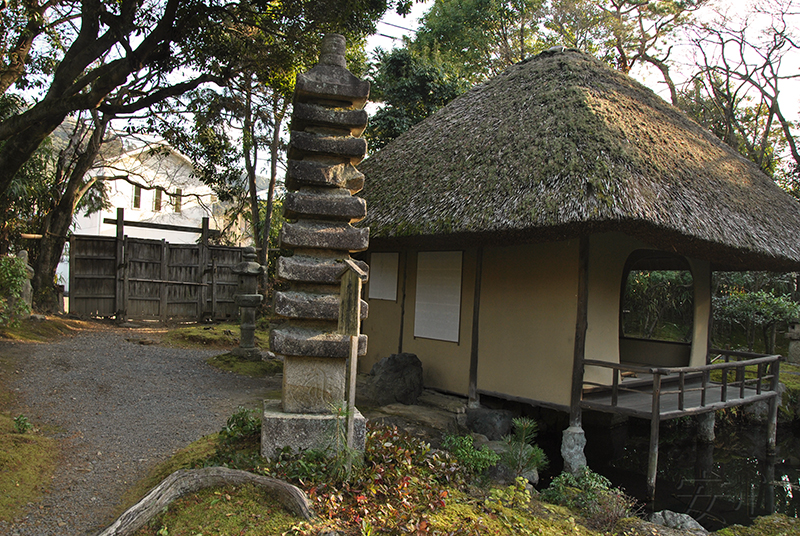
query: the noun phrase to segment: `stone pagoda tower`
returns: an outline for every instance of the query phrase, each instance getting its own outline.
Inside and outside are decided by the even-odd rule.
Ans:
[[[350,353],[350,336],[338,332],[340,280],[351,252],[367,250],[369,230],[350,226],[366,216],[366,202],[354,196],[364,185],[364,176],[354,168],[366,155],[367,143],[360,136],[367,125],[367,112],[363,109],[369,94],[369,83],[357,78],[346,69],[344,36],[334,34],[324,37],[319,64],[306,73],[298,75],[294,99],[286,185],[289,191],[284,202],[284,214],[287,220],[281,231],[281,246],[294,252],[278,260],[277,278],[287,283],[288,289],[275,293],[274,312],[288,319],[287,323],[271,331],[271,350],[284,356],[283,392],[280,407],[266,404],[262,432],[262,455],[269,458],[286,445],[295,448],[325,447],[330,441],[336,421],[330,406],[345,400],[346,361]],[[366,421],[356,410],[354,447],[363,449]],[[367,336],[359,334],[357,354],[362,357],[366,352]],[[367,304],[361,300],[361,318],[366,317]],[[358,263],[360,270],[367,271],[366,263]]]

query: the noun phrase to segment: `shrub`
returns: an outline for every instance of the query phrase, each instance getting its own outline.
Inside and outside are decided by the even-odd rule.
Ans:
[[[552,481],[549,487],[544,490],[541,495],[543,500],[577,509],[587,518],[587,524],[594,528],[604,531],[611,530],[620,519],[634,515],[637,509],[637,504],[635,499],[627,495],[621,490],[613,487],[607,478],[592,471],[588,467],[584,467],[577,477],[569,472],[563,472]]]
[[[23,415],[19,415],[13,419],[15,432],[20,434],[24,434],[32,430],[33,426],[27,417]]]
[[[442,446],[451,452],[458,462],[471,474],[479,474],[492,466],[496,465],[500,458],[498,454],[484,446],[479,450],[474,447],[474,441],[472,436],[457,436],[449,434],[445,436]]]
[[[514,428],[514,433],[503,438],[507,448],[501,457],[502,463],[510,469],[515,476],[520,476],[529,471],[542,469],[546,467],[548,463],[545,453],[540,447],[532,444],[537,434],[538,428],[537,423],[528,417],[520,417],[512,420]]]
[[[30,312],[28,305],[22,298],[22,294],[25,283],[27,280],[27,274],[25,262],[21,259],[11,256],[2,256],[0,259],[0,325],[14,325],[18,322],[20,317]]]
[[[261,420],[257,410],[244,408],[243,406],[238,406],[237,409],[228,419],[225,426],[220,433],[220,438],[223,443],[230,445],[238,443],[243,443],[260,440],[261,426]]]

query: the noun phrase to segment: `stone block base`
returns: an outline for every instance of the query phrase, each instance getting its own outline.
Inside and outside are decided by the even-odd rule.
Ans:
[[[251,348],[247,348],[237,347],[232,350],[231,353],[233,355],[249,361],[261,361],[262,358],[260,349],[255,347]]]
[[[320,449],[335,449],[337,442],[337,425],[340,429],[339,436],[343,444],[346,436],[346,421],[331,414],[304,414],[284,413],[280,408],[280,401],[267,400],[264,404],[264,409],[262,421],[261,455],[266,458],[270,458],[276,455],[285,447],[289,447],[296,452],[311,448]],[[354,436],[353,447],[359,451],[363,451],[365,447],[366,433],[366,418],[355,408],[354,423]]]

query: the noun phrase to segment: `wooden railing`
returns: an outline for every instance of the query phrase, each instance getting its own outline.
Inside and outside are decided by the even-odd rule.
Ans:
[[[779,377],[780,362],[783,358],[779,355],[768,355],[717,349],[712,349],[709,353],[708,365],[693,367],[654,367],[627,365],[594,360],[584,360],[585,367],[598,367],[612,370],[611,397],[611,407],[617,407],[620,392],[647,393],[647,384],[651,386],[654,410],[659,404],[659,399],[665,395],[678,395],[678,410],[690,413],[703,412],[707,405],[727,405],[730,391],[738,388],[738,398],[743,399],[748,388],[754,389],[756,395],[761,395],[763,391],[777,392]],[[700,405],[692,408],[686,408],[685,402],[687,394],[700,391]],[[666,390],[662,389],[662,377],[677,375],[677,387]],[[653,376],[652,378],[636,381],[623,382],[621,376],[625,373]],[[608,384],[584,381],[584,388],[609,388]],[[719,400],[710,400],[709,389],[719,390]],[[700,378],[700,386],[687,386],[686,379],[693,379]],[[713,371],[720,371],[720,381],[712,381],[711,376]],[[733,380],[729,377],[733,370]]]

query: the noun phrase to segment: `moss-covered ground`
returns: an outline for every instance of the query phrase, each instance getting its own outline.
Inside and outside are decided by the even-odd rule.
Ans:
[[[194,324],[171,328],[163,335],[162,342],[172,346],[184,348],[210,348],[231,349],[239,345],[240,329],[239,324],[229,323],[223,323],[214,325],[200,324]],[[256,346],[262,349],[268,349],[268,330],[257,329],[255,334]]]
[[[26,351],[19,345],[5,345],[0,342],[0,520],[9,521],[22,514],[27,504],[36,502],[50,483],[59,450],[57,442],[51,438],[45,437],[37,430],[35,422],[29,422],[25,416],[10,413],[9,409],[13,402],[13,395],[7,384],[7,379],[17,372],[19,360],[24,358]],[[0,327],[0,339],[41,342],[55,339],[85,327],[82,322],[49,316],[46,321],[24,320],[14,327]]]

